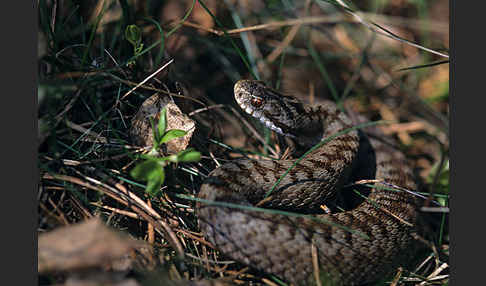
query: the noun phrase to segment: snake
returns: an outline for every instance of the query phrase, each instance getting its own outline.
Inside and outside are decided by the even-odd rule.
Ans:
[[[200,187],[196,209],[198,214],[200,228],[207,240],[228,257],[296,285],[311,285],[316,283],[316,279],[327,279],[339,285],[360,285],[381,279],[403,264],[412,247],[417,219],[417,202],[413,192],[416,188],[413,173],[404,155],[391,140],[382,140],[384,136],[376,126],[355,128],[350,117],[333,102],[327,99],[318,105],[309,105],[288,94],[284,94],[267,86],[262,81],[243,79],[234,84],[234,97],[241,109],[270,129],[294,142],[295,156],[280,160],[243,158],[232,160],[212,170]],[[359,198],[350,208],[337,208],[324,213],[323,207],[335,205],[341,191]],[[370,180],[375,183],[364,192],[351,186],[359,180]]]

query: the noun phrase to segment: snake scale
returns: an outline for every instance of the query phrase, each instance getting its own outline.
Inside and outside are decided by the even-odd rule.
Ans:
[[[320,206],[327,203],[350,179],[374,179],[360,176],[371,172],[375,179],[409,190],[416,188],[411,171],[402,153],[375,137],[363,135],[368,131],[373,131],[373,127],[364,128],[365,133],[354,129],[346,133],[353,125],[349,117],[338,109],[334,103],[327,101],[318,106],[307,106],[293,97],[281,94],[258,81],[240,80],[234,86],[235,99],[241,108],[271,129],[292,139],[299,147],[305,150],[334,134],[334,138],[311,152],[296,164],[295,159],[277,160],[262,160],[240,159],[229,162],[213,170],[200,189],[199,198],[205,200],[268,208],[309,214],[320,210]],[[402,191],[376,187],[354,209],[326,214],[307,216],[291,216],[198,202],[197,208],[201,229],[208,240],[229,257],[298,285],[307,285],[315,282],[312,249],[317,250],[319,273],[329,273],[331,278],[343,285],[358,285],[375,281],[399,266],[413,241],[412,234],[417,217],[415,198],[410,192]],[[265,195],[285,172],[295,164],[267,199]]]

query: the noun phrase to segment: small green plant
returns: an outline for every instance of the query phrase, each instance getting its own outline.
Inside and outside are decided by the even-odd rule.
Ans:
[[[148,154],[142,154],[141,157],[146,160],[136,166],[131,170],[130,175],[135,179],[147,182],[146,188],[146,192],[152,195],[157,195],[165,179],[165,173],[164,169],[169,163],[190,162],[195,162],[200,160],[201,156],[200,152],[190,148],[168,156],[163,157],[159,157],[161,145],[169,141],[187,134],[187,132],[183,130],[177,129],[166,130],[167,126],[166,115],[166,108],[164,107],[161,111],[161,116],[156,127],[154,121],[151,117],[150,119],[153,135],[153,146],[151,150]]]
[[[142,34],[140,29],[138,26],[134,25],[128,25],[125,30],[125,38],[133,45],[134,49],[134,57],[137,57],[141,52],[143,48],[142,38]],[[134,65],[135,64],[135,60],[130,60],[127,64],[129,67]]]

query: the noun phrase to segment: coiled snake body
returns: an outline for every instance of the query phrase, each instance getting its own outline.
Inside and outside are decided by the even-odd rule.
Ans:
[[[320,215],[315,219],[303,216],[294,216],[198,203],[198,210],[200,226],[206,237],[224,253],[234,259],[297,284],[311,284],[314,279],[314,265],[312,257],[312,249],[316,250],[320,272],[328,273],[343,285],[357,285],[376,280],[395,268],[413,241],[411,234],[416,220],[415,199],[409,192],[375,187],[356,208],[346,211]],[[345,130],[353,126],[351,120],[332,103],[327,102],[317,107],[308,107],[292,97],[282,95],[257,81],[241,80],[234,85],[235,97],[241,108],[264,123],[269,128],[283,135],[291,137],[301,148],[308,149],[320,141],[334,134],[334,138],[311,152],[296,164],[295,160],[259,160],[241,159],[225,164],[211,172],[208,179],[201,187],[199,199],[245,205],[257,205],[267,208],[308,213],[315,211],[350,179],[374,179],[369,177],[360,177],[360,174],[373,173],[375,179],[410,190],[416,189],[412,174],[402,153],[376,138],[365,138],[362,132]],[[286,171],[295,164],[267,199],[265,195]]]

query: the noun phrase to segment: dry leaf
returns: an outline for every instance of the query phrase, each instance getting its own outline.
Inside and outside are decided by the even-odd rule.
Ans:
[[[66,271],[99,267],[107,267],[125,257],[130,255],[135,250],[145,246],[144,242],[135,240],[127,236],[110,229],[98,217],[81,223],[60,228],[47,233],[41,234],[38,239],[38,272],[42,273],[54,271]]]
[[[161,110],[166,106],[167,130],[176,129],[180,129],[188,132],[185,136],[177,138],[167,142],[165,152],[168,154],[174,154],[186,149],[195,129],[195,125],[194,121],[181,111],[177,105],[167,96],[160,95],[156,93],[144,101],[137,113],[132,120],[130,133],[135,144],[145,147],[153,145],[153,135],[150,118],[154,119],[154,124],[157,125],[160,115]]]

